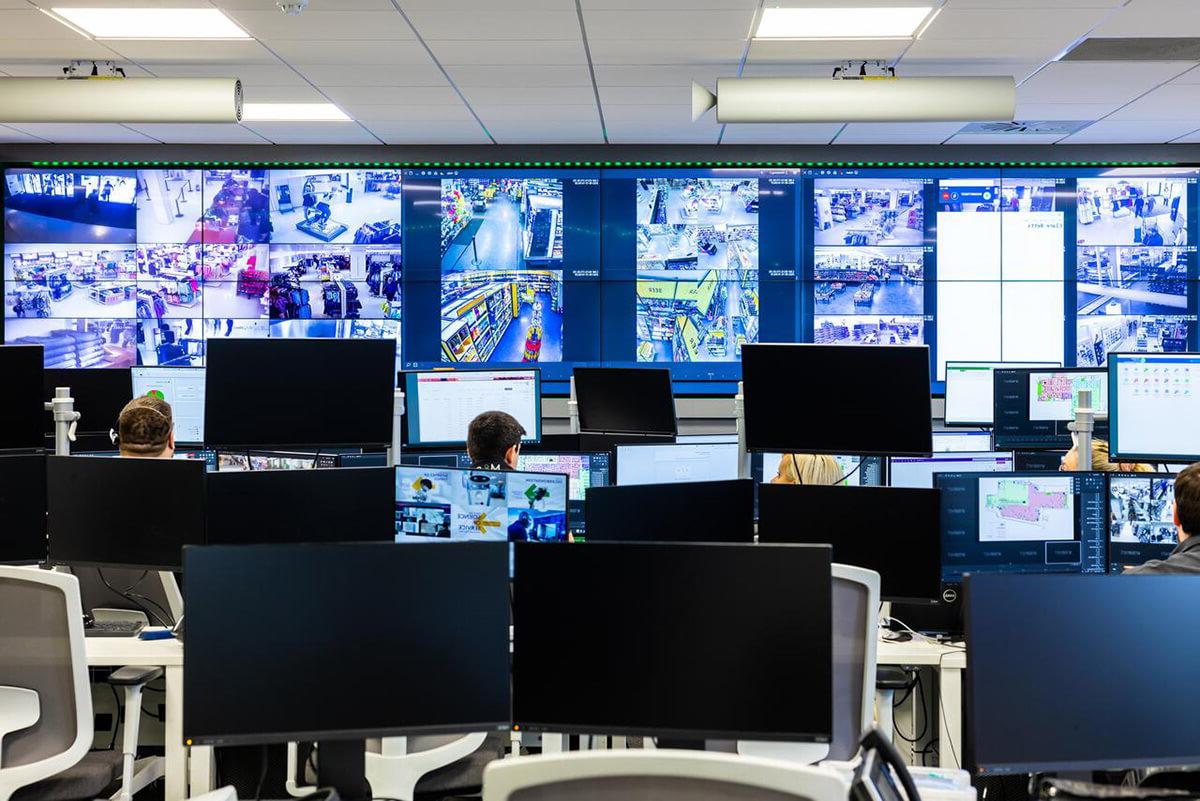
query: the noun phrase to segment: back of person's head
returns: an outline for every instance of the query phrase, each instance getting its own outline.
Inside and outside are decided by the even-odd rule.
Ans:
[[[814,485],[835,485],[842,479],[842,469],[834,457],[824,454],[782,454],[776,476],[771,483]]]
[[[1107,441],[1093,437],[1091,443],[1091,470],[1102,472],[1154,472],[1154,468],[1150,465],[1142,463],[1115,463],[1110,461],[1109,445]],[[1078,447],[1076,442],[1063,458],[1063,469],[1070,471],[1079,471]]]
[[[121,455],[148,458],[171,457],[173,453],[173,419],[171,406],[164,400],[151,395],[133,398],[122,410],[118,419],[119,444]]]
[[[506,464],[510,450],[519,445],[526,432],[522,425],[511,415],[498,411],[490,411],[479,414],[469,425],[467,439],[467,449],[469,458],[475,466]]]
[[[1200,535],[1200,462],[1190,465],[1179,473],[1176,478],[1174,488],[1175,516],[1177,523],[1184,533],[1190,537],[1194,535]]]

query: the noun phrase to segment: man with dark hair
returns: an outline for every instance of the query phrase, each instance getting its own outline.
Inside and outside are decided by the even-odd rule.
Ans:
[[[152,394],[132,399],[122,410],[118,419],[118,431],[120,456],[127,457],[170,459],[174,457],[175,447],[172,407],[163,399]]]
[[[1175,481],[1174,521],[1178,535],[1178,544],[1166,560],[1152,560],[1142,565],[1125,569],[1124,574],[1156,575],[1161,574],[1200,574],[1200,463],[1194,463],[1179,473]]]
[[[479,414],[469,425],[467,439],[467,451],[473,468],[477,469],[509,471],[517,468],[521,439],[527,433],[522,425],[511,415],[498,411],[490,411]]]

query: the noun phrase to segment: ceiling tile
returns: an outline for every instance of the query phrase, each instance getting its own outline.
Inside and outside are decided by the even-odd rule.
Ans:
[[[549,88],[556,87],[592,86],[586,63],[582,62],[576,64],[535,66],[531,65],[456,65],[446,68],[452,78],[459,86],[484,87],[504,87],[516,85],[536,85]]]
[[[737,75],[738,59],[732,59],[727,62],[686,65],[604,64],[594,65],[597,86],[689,86],[693,80],[709,86],[715,85],[715,78]]]
[[[1032,103],[1018,101],[1014,119],[1023,121],[1040,120],[1094,120],[1106,116],[1121,105],[1115,102],[1105,103]]]
[[[448,69],[454,65],[586,65],[586,57],[581,38],[571,41],[512,40],[501,42],[481,41],[458,41],[442,40],[427,42],[440,63]]]
[[[784,77],[807,78],[831,78],[833,67],[830,63],[769,61],[759,61],[749,58],[742,73],[742,77]],[[731,78],[735,73],[726,73]]]
[[[394,86],[323,87],[323,91],[328,95],[331,100],[341,106],[387,105],[445,105],[462,106],[462,100],[449,85],[444,82],[441,86],[420,86],[416,87]]]
[[[594,102],[587,104],[582,104],[547,106],[535,108],[526,108],[509,105],[473,105],[473,109],[490,129],[494,122],[515,122],[525,120],[537,121],[548,126],[548,131],[560,121],[598,121],[598,113]]]
[[[442,121],[436,125],[418,121],[377,123],[367,125],[371,132],[389,144],[490,144],[490,141],[479,125],[473,120],[453,122]]]
[[[142,61],[157,77],[219,77],[236,76],[248,85],[261,86],[289,86],[306,85],[304,79],[286,65],[277,63],[253,63],[247,64],[227,63],[177,63],[157,61]]]
[[[1015,135],[993,134],[958,134],[947,141],[947,144],[988,145],[1015,145],[1052,144],[1063,138],[1063,134],[1035,134]]]
[[[1196,84],[1200,84],[1200,64],[1198,66],[1184,73],[1171,82],[1175,84],[1184,84],[1189,85]]]
[[[430,122],[461,122],[470,121],[478,126],[466,106],[460,102],[457,106],[447,105],[351,105],[343,108],[349,115],[369,126],[376,124],[392,124],[409,122],[415,120]]]
[[[922,60],[909,53],[897,65],[897,74],[903,77],[976,76],[1002,76],[1011,75],[1019,82],[1036,72],[1043,65],[1043,61],[973,60],[958,60],[954,61],[940,60]]]
[[[1002,9],[1011,10],[1034,9],[1107,8],[1119,7],[1128,0],[948,0],[948,5],[956,9]]]
[[[609,104],[618,105],[649,106],[674,105],[682,106],[690,103],[690,84],[679,84],[672,86],[598,86],[601,102],[606,108]]]
[[[415,57],[424,59],[397,65],[383,65],[372,63],[348,64],[343,63],[315,64],[307,61],[293,64],[305,77],[324,89],[331,87],[400,86],[445,86],[445,76],[422,49]],[[385,68],[398,65],[401,69]]]
[[[72,39],[85,41],[88,39],[70,27],[39,11],[31,9],[29,5],[25,5],[23,10],[0,10],[0,41],[39,39]]]
[[[1110,116],[1112,121],[1163,120],[1200,120],[1200,84],[1182,85],[1169,84],[1158,88],[1118,110]]]
[[[173,63],[187,62],[220,65],[234,63],[277,63],[277,59],[261,44],[254,40],[236,41],[176,41],[154,40],[123,40],[110,42],[111,48],[127,59],[139,62],[156,60]]]
[[[313,123],[291,122],[269,122],[267,123],[248,123],[247,127],[278,144],[377,144],[380,142],[361,126],[353,122],[323,122]]]
[[[1050,39],[1061,38],[1064,45],[1084,34],[1104,18],[1109,9],[1093,7],[1071,8],[1046,8],[1044,4],[1015,4],[1028,6],[1015,13],[1012,8],[1013,3],[1003,4],[997,3],[991,8],[969,8],[950,3],[942,10],[922,34],[922,40],[947,40],[1017,38],[1036,34],[1039,38]]]
[[[1172,141],[1174,143],[1200,143],[1200,128]]]
[[[10,127],[55,143],[139,143],[152,144],[155,140],[136,131],[117,124],[53,123],[21,123]]]
[[[238,143],[263,144],[265,140],[245,126],[234,124],[144,124],[130,126],[141,133],[167,143]]]
[[[459,13],[466,12],[473,13],[480,8],[480,0],[399,0],[406,13],[410,14],[414,11],[439,11]],[[546,12],[561,12],[575,9],[571,0],[504,0],[503,7],[512,11],[527,14]]]
[[[661,9],[689,13],[700,11],[736,10],[740,9],[753,11],[759,5],[758,0],[580,0],[585,13],[585,19],[590,20],[591,12],[602,10],[606,11],[617,10],[638,11],[650,9]]]
[[[706,126],[702,128],[690,129],[671,124],[653,123],[638,123],[631,121],[624,121],[616,123],[608,122],[606,117],[608,138],[611,144],[676,144],[683,143],[706,144],[716,144],[720,126]]]
[[[118,54],[104,45],[81,37],[67,38],[58,39],[17,39],[5,40],[0,46],[0,59],[9,62],[23,60],[50,61],[64,67],[66,62],[73,59],[88,60],[94,59],[112,60],[117,58]]]
[[[411,65],[424,66],[429,65],[429,55],[418,43],[394,40],[356,41],[309,40],[302,42],[280,41],[272,43],[272,49],[283,59],[291,64],[356,66],[365,65]]]
[[[1112,121],[1102,120],[1062,140],[1062,144],[1113,143],[1164,143],[1189,133],[1197,127],[1197,121],[1159,120],[1143,120],[1134,121]]]
[[[522,120],[506,120],[488,124],[488,130],[499,144],[603,144],[603,134],[598,118],[594,121],[556,121],[550,125],[545,125],[533,117]]]
[[[281,16],[274,0],[209,0],[215,5],[223,9],[234,11],[268,11]],[[395,11],[390,0],[336,0],[337,8],[349,11]],[[313,13],[306,10],[304,14]]]
[[[1033,61],[1043,63],[1057,56],[1072,40],[1064,37],[1052,39],[1028,36],[1017,38],[942,39],[923,38],[913,43],[904,60],[942,60],[959,61],[975,59],[991,61]]]
[[[544,87],[536,86],[497,88],[499,87],[471,87],[459,85],[459,88],[472,106],[493,105],[502,105],[517,108],[535,108],[539,110],[545,106],[578,105],[594,104],[595,96],[591,87]]]
[[[39,143],[44,141],[42,139],[8,126],[0,125],[0,142],[7,143]]]
[[[785,41],[756,39],[752,41],[749,51],[748,63],[767,61],[786,62],[820,62],[828,76],[837,63],[848,60],[877,60],[892,61],[899,58],[909,44],[908,40],[887,40]]]
[[[744,40],[723,39],[719,40],[592,40],[588,37],[593,63],[597,65],[606,64],[626,65],[633,64],[659,65],[706,64],[717,62],[732,62],[736,64],[741,59],[745,46]]]
[[[415,40],[415,36],[403,17],[390,8],[382,11],[356,11],[341,9],[334,11],[323,11],[311,8],[297,16],[283,15],[276,9],[269,11],[249,11],[231,12],[231,16],[251,35],[268,42],[282,41],[329,40],[356,41],[393,39],[402,40]]]
[[[0,63],[0,72],[10,77],[34,77],[61,78],[63,74],[62,70],[66,62],[14,62],[12,63]],[[149,72],[131,64],[123,64],[123,68],[127,77],[153,77]]]
[[[444,8],[432,9],[405,9],[416,30],[427,42],[442,41],[485,40],[489,41],[510,40],[581,40],[578,16],[573,1],[561,0],[556,9],[525,13],[515,13],[509,8],[488,9],[487,4],[478,4],[468,13]]]
[[[920,143],[938,144],[959,131],[965,123],[959,122],[946,122],[944,123],[854,123],[847,125],[834,141],[834,144],[878,143],[882,144],[899,143],[911,144]]]
[[[330,101],[317,90],[306,84],[282,87],[274,86],[258,86],[243,81],[244,102],[251,103],[326,103]]]
[[[1018,102],[1057,103],[1125,103],[1180,74],[1192,65],[1185,63],[1169,62],[1135,63],[1111,63],[1057,62],[1050,65],[1018,87]]]
[[[727,126],[722,142],[726,144],[825,144],[832,140],[842,127],[841,123],[792,123],[790,124],[731,124]]]
[[[1194,0],[1137,0],[1112,14],[1108,20],[1094,31],[1092,35],[1100,37],[1177,37],[1200,36],[1200,17]]]
[[[655,9],[587,10],[584,15],[589,41],[606,40],[673,40],[744,39],[749,34],[755,10],[745,8],[734,10],[713,10],[691,9],[685,14],[676,9]]]

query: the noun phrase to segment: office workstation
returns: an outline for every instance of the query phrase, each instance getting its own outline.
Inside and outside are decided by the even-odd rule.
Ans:
[[[0,303],[0,801],[534,801],[680,801],[1020,801],[1200,798],[1200,750],[1186,678],[1198,652],[1187,621],[1200,587],[1200,119],[1195,110],[1200,9],[1190,0],[670,1],[127,2],[25,3],[0,11]]]

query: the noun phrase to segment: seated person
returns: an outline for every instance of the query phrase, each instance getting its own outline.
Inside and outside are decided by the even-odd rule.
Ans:
[[[841,468],[833,456],[822,454],[782,454],[776,476],[769,481],[774,484],[835,485],[841,482],[842,476]]]
[[[1142,565],[1126,568],[1122,574],[1158,575],[1167,574],[1200,574],[1200,536],[1192,536],[1200,532],[1200,463],[1194,463],[1179,473],[1175,481],[1174,521],[1178,537],[1178,544],[1166,560],[1152,560]]]
[[[498,411],[490,411],[479,414],[469,425],[467,439],[467,452],[473,469],[507,471],[515,470],[518,463],[521,439],[527,433],[522,425],[511,415]]]
[[[1143,463],[1112,463],[1109,459],[1109,444],[1104,440],[1093,437],[1091,447],[1091,470],[1102,472],[1155,472],[1153,466]],[[1071,448],[1062,458],[1060,466],[1060,471],[1074,472],[1079,470],[1079,457],[1077,444],[1072,434],[1073,444]]]
[[[151,395],[132,399],[122,410],[118,419],[119,452],[121,457],[165,459],[173,459],[175,452],[175,441],[172,408],[165,400]]]

